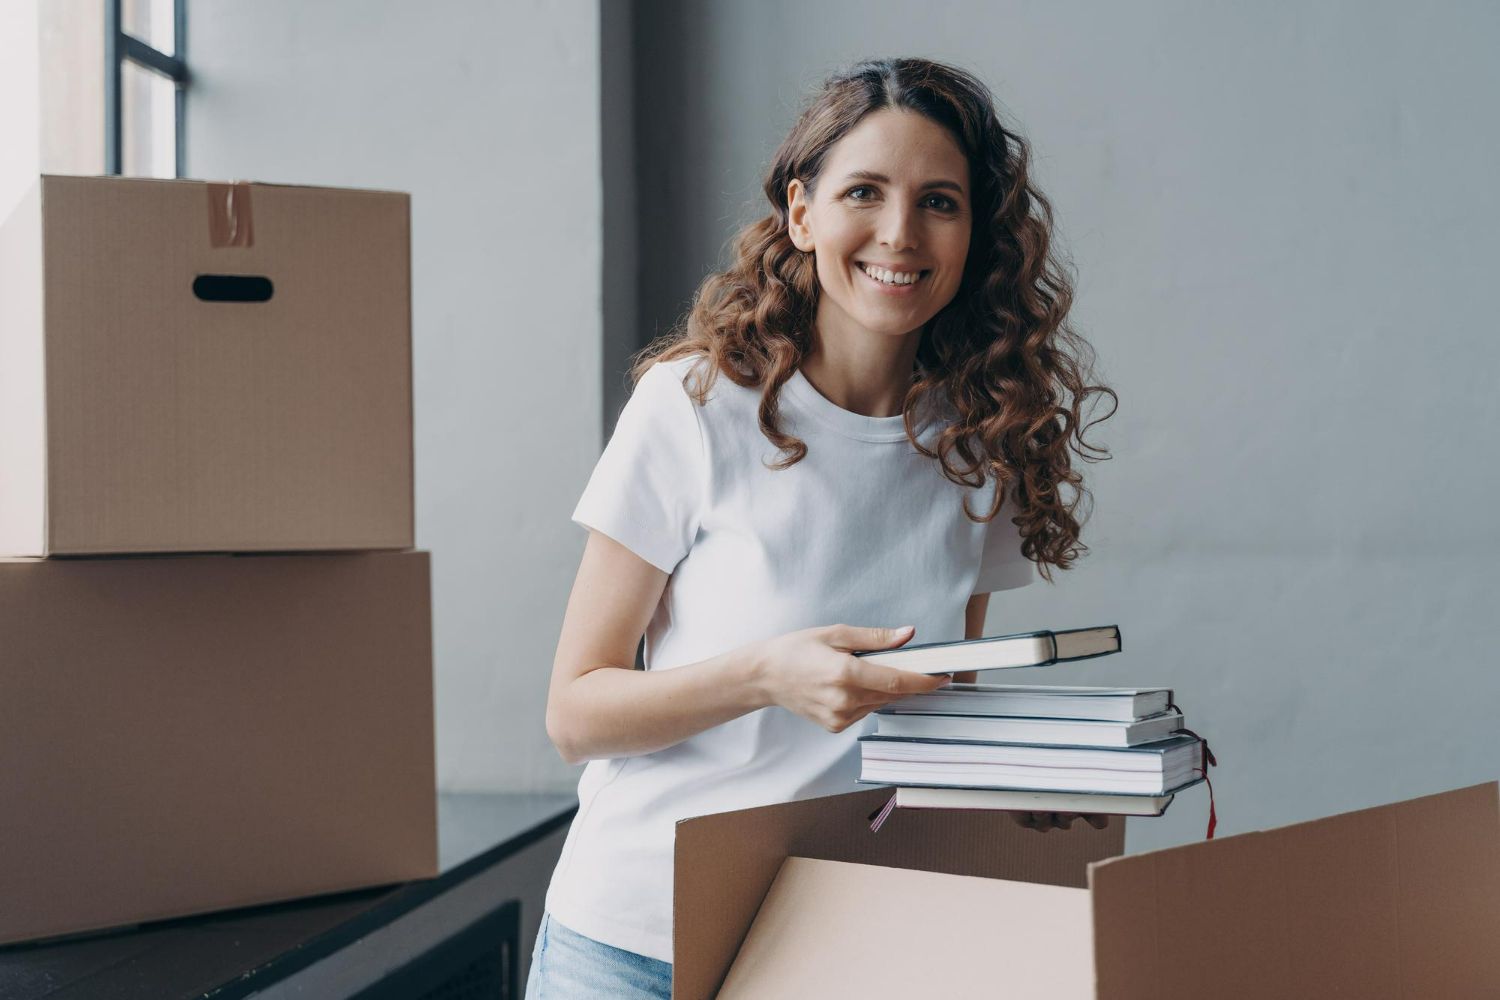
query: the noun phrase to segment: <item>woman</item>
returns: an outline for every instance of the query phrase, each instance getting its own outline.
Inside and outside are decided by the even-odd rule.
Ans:
[[[637,385],[572,517],[590,532],[558,644],[547,710],[548,734],[569,763],[588,762],[579,786],[580,805],[550,887],[527,995],[538,999],[670,996],[673,832],[680,818],[853,790],[866,715],[890,701],[936,688],[950,679],[869,665],[851,652],[982,635],[989,595],[1069,567],[1084,551],[1075,514],[1086,493],[1070,459],[1108,454],[1082,442],[1084,404],[1109,389],[1088,383],[1089,347],[1065,325],[1072,289],[1050,253],[1051,207],[1027,180],[1028,146],[999,123],[988,90],[968,73],[921,59],[867,61],[829,79],[781,145],[764,186],[771,212],[739,234],[735,264],[703,282],[686,325],[645,350],[633,370]],[[1050,815],[1023,818],[1042,830],[1072,819]],[[630,670],[643,633],[646,670]]]

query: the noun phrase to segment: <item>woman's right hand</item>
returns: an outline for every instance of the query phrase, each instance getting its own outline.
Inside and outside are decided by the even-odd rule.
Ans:
[[[910,641],[915,631],[910,625],[904,629],[834,625],[800,630],[755,643],[750,651],[756,665],[755,675],[769,703],[780,706],[834,733],[841,732],[879,707],[914,694],[935,690],[952,682],[949,674],[932,675],[873,664],[851,654],[855,651],[894,649]]]

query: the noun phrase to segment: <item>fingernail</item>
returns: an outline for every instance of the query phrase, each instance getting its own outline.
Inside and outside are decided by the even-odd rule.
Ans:
[[[894,631],[896,635],[903,635],[914,631],[914,626],[910,625],[897,628]]]

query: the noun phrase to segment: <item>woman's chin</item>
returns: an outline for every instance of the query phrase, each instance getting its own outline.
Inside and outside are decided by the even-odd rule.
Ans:
[[[893,315],[892,311],[883,311],[874,315],[859,316],[861,326],[873,335],[884,337],[900,337],[924,326],[930,317],[925,318],[919,315]]]

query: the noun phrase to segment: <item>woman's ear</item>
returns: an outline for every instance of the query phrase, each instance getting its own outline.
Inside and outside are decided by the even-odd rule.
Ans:
[[[807,222],[808,205],[806,188],[800,179],[794,178],[789,181],[787,192],[788,204],[787,211],[789,237],[796,248],[804,252],[811,252],[814,248],[813,238]]]

